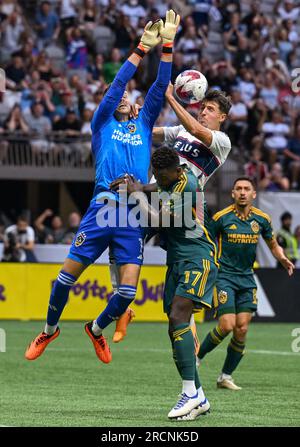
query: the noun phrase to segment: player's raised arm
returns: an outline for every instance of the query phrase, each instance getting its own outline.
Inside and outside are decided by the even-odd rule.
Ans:
[[[166,13],[165,23],[161,19],[160,24],[159,33],[162,43],[162,50],[161,59],[156,80],[151,87],[146,97],[141,113],[144,119],[148,121],[149,125],[152,127],[161,110],[165,93],[171,77],[171,73],[173,56],[172,54],[173,50],[173,44],[180,21],[180,16],[172,10],[168,10]],[[157,142],[161,142],[161,137],[158,137]]]
[[[179,104],[173,95],[173,85],[170,83],[166,91],[166,98],[172,108],[176,114],[181,123],[185,128],[189,132],[198,139],[202,141],[206,146],[210,146],[212,142],[213,136],[212,131],[208,128],[202,125]]]
[[[162,40],[159,35],[160,21],[152,23],[152,20],[146,25],[138,47],[132,53],[119,70],[115,78],[94,114],[91,125],[92,131],[97,132],[102,125],[115,111],[123,96],[127,83],[133,76],[143,57]]]

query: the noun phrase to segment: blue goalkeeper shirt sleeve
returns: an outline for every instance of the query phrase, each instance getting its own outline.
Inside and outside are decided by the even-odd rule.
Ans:
[[[171,77],[172,62],[168,62],[160,61],[157,77],[155,81],[152,85],[147,94],[145,100],[143,107],[140,113],[142,117],[146,122],[152,128],[161,111],[163,104],[166,90],[170,81]]]
[[[93,133],[98,132],[101,127],[114,113],[117,107],[123,96],[126,86],[127,82],[132,78],[137,68],[134,64],[127,60],[122,66],[118,72],[108,91],[107,92],[95,112],[91,124],[91,128]]]

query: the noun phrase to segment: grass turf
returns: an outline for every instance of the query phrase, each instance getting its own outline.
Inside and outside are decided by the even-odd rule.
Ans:
[[[172,359],[166,324],[150,323],[135,323],[130,326],[126,339],[117,345],[111,342],[113,326],[106,331],[113,354],[113,362],[105,366],[96,358],[91,342],[84,332],[83,323],[75,322],[62,322],[60,335],[37,361],[29,362],[24,359],[24,351],[27,344],[44,327],[42,322],[0,321],[0,327],[6,331],[7,349],[5,353],[0,353],[0,400],[1,404],[0,425],[15,426],[34,426],[159,427],[223,427],[246,426],[250,427],[273,426],[300,426],[300,384],[299,379],[300,355],[291,351],[292,333],[297,324],[255,323],[251,325],[246,347],[248,351],[234,375],[235,380],[243,389],[238,392],[216,389],[216,379],[224,361],[228,339],[222,345],[206,356],[199,369],[202,385],[211,404],[211,413],[191,422],[169,422],[167,414],[176,401],[181,390],[181,383]],[[201,340],[214,323],[198,324],[198,332]]]

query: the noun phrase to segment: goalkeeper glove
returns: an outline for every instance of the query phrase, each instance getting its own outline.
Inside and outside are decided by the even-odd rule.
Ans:
[[[152,48],[156,46],[157,44],[161,42],[161,38],[159,35],[159,30],[162,23],[163,23],[161,19],[158,19],[160,20],[154,22],[150,21],[147,23],[144,29],[144,32],[140,40],[140,43],[137,48],[141,50],[144,54],[140,54],[140,56],[142,56],[146,53]]]
[[[163,46],[164,45],[172,45],[176,34],[176,32],[180,22],[180,15],[176,13],[172,9],[166,12],[166,16],[165,23],[161,22],[159,33],[162,39]]]

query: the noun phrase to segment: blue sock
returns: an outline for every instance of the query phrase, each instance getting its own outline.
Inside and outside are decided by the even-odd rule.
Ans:
[[[56,326],[67,302],[70,290],[72,286],[76,281],[76,278],[72,275],[63,271],[61,271],[58,276],[58,277],[53,286],[52,291],[50,298],[47,316],[47,324],[50,326]]]
[[[116,320],[125,312],[127,308],[134,299],[136,292],[136,287],[131,286],[127,285],[119,285],[118,292],[113,295],[107,305],[103,312],[97,318],[96,322],[99,328],[103,329],[109,325],[112,321]]]

